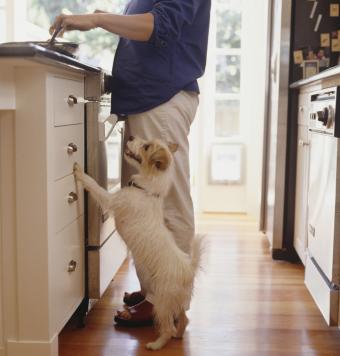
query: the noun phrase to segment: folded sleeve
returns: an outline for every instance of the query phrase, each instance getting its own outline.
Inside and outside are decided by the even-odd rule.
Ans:
[[[180,38],[183,25],[190,24],[194,21],[195,16],[201,0],[156,0],[151,12],[154,17],[154,27],[153,32],[148,42],[154,43],[158,47],[165,47],[170,43],[168,42],[176,41]]]

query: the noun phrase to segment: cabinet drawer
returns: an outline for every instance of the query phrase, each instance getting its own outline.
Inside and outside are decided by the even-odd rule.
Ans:
[[[60,231],[64,227],[69,224],[82,214],[84,210],[83,191],[81,184],[76,184],[73,174],[70,175],[55,182],[55,190],[54,188],[55,196],[54,200],[55,202],[55,216],[56,232]]]
[[[88,275],[89,297],[97,299],[101,297],[118,270],[126,258],[127,256],[127,249],[125,244],[121,239],[117,231],[101,246],[101,247],[95,250],[88,250]]]
[[[53,105],[54,125],[58,126],[82,123],[84,122],[84,106],[83,102],[84,94],[84,83],[85,82],[55,77],[53,79]],[[79,101],[75,102],[76,98]]]
[[[83,123],[78,125],[74,125],[59,127],[54,127],[54,178],[58,179],[70,174],[73,172],[73,166],[76,161],[82,166],[84,161],[84,127]]]
[[[83,215],[64,229],[50,238],[49,243],[49,270],[50,298],[51,302],[50,309],[52,316],[53,330],[60,331],[64,325],[74,312],[84,297],[84,248],[83,225]]]

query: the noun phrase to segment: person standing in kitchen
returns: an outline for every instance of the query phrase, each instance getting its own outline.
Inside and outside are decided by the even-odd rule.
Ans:
[[[203,75],[205,69],[211,4],[211,0],[131,0],[122,15],[99,12],[81,15],[61,15],[56,18],[51,31],[62,25],[63,31],[77,30],[86,31],[99,27],[120,37],[113,65],[111,113],[127,115],[125,141],[131,136],[138,136],[147,140],[158,138],[178,144],[178,149],[174,156],[174,173],[173,185],[164,202],[164,214],[166,224],[173,234],[177,244],[184,252],[190,253],[191,242],[195,234],[193,207],[190,191],[189,150],[188,134],[197,110],[199,90],[197,79]],[[144,286],[146,282],[137,269],[137,274],[141,283],[141,290],[133,293],[125,293],[124,301],[128,308],[115,314],[115,323],[133,326],[150,324],[152,320],[152,295],[146,295]],[[122,182],[125,186],[133,173],[132,168],[124,161],[122,169]]]

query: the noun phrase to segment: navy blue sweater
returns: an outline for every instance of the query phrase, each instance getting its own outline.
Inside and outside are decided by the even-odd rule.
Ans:
[[[140,14],[150,12],[154,15],[154,29],[150,39],[146,42],[136,41],[120,38],[113,65],[112,73],[113,77],[112,86],[111,113],[119,114],[131,114],[145,112],[167,101],[181,90],[195,91],[199,92],[197,78],[203,75],[206,63],[206,58],[210,13],[211,0],[132,0],[128,5],[125,11],[126,14]]]

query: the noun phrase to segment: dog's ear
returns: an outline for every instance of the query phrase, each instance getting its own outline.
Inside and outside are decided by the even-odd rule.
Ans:
[[[177,151],[179,145],[175,143],[169,142],[168,143],[168,147],[170,151],[171,152],[173,153]]]
[[[161,171],[165,171],[169,166],[170,162],[170,158],[169,155],[165,149],[161,148],[162,149],[159,149],[150,156],[150,163],[151,165],[156,167],[157,169]]]

